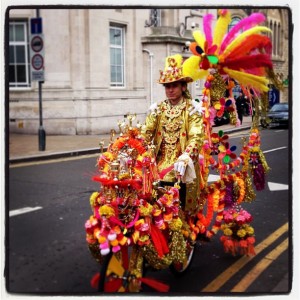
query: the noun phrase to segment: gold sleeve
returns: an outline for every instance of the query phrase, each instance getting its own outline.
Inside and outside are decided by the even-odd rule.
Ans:
[[[145,138],[147,143],[151,143],[154,138],[156,130],[157,130],[158,122],[158,114],[154,113],[151,113],[147,115],[145,122],[141,128],[141,135]]]
[[[187,108],[186,115],[187,113],[186,119],[187,117],[187,127],[186,129],[188,133],[188,138],[186,142],[187,143],[184,152],[189,155],[195,163],[198,159],[198,155],[203,144],[204,136],[203,125],[202,116],[197,112],[196,112],[190,116],[189,114],[189,110]]]

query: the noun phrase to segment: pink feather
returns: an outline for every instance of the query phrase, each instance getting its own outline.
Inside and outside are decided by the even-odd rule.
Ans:
[[[208,48],[212,46],[213,39],[212,34],[212,30],[211,23],[214,17],[212,14],[206,14],[203,18],[203,30],[205,34],[206,40],[208,44]]]
[[[261,13],[254,13],[249,16],[239,21],[228,33],[222,42],[221,46],[220,48],[221,52],[230,44],[240,31],[243,31],[251,28],[265,21],[265,16]]]

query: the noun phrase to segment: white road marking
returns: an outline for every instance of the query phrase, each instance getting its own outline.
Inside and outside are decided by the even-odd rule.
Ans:
[[[31,212],[37,210],[42,209],[42,207],[38,206],[36,207],[26,207],[10,211],[9,212],[9,217],[10,217],[22,214]]]
[[[267,153],[279,150],[285,149],[288,147],[286,146],[282,147],[281,147],[268,150],[264,151],[263,152],[263,153]]]
[[[268,182],[268,186],[270,191],[275,191],[288,190],[289,188],[289,187],[287,184],[283,184],[271,182]]]

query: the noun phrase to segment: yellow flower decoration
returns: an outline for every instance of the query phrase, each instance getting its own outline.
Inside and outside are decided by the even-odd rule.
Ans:
[[[182,222],[180,218],[175,218],[177,219],[173,219],[170,223],[169,226],[170,230],[175,231],[179,231],[182,227]]]
[[[254,233],[254,228],[251,226],[247,226],[247,228],[245,229],[248,235],[253,235]]]
[[[99,214],[102,216],[110,217],[115,215],[115,212],[113,208],[107,205],[105,205],[99,208]]]
[[[149,204],[146,206],[140,206],[139,208],[141,217],[142,216],[149,216],[151,214],[153,207],[153,206]]]
[[[140,237],[139,240],[140,241],[144,243],[148,241],[149,240],[149,236],[148,235],[144,235]]]
[[[97,203],[96,204],[97,200],[98,195],[99,197],[99,192],[93,192],[91,196],[90,197],[90,204],[91,206],[95,206]]]
[[[242,229],[240,229],[237,231],[237,235],[241,238],[245,237],[247,233],[246,230]]]
[[[260,148],[259,146],[254,146],[251,150],[251,152],[259,152]]]
[[[225,228],[227,229],[223,229],[225,230],[223,231],[225,236],[231,236],[233,233],[231,229],[229,228]]]

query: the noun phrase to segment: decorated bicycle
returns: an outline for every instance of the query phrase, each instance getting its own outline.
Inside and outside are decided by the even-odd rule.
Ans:
[[[170,268],[174,274],[180,275],[187,271],[195,252],[195,246],[202,238],[211,240],[218,231],[222,232],[221,240],[225,251],[235,255],[254,255],[255,235],[254,229],[251,225],[252,215],[241,206],[245,202],[252,202],[256,195],[254,189],[260,192],[264,187],[266,174],[269,168],[260,147],[260,134],[258,120],[259,113],[254,116],[252,127],[248,137],[244,139],[241,152],[237,154],[235,145],[230,145],[228,136],[221,131],[213,132],[212,128],[214,116],[221,116],[226,111],[230,113],[237,127],[236,110],[232,90],[235,84],[239,84],[247,96],[252,99],[257,112],[264,113],[267,107],[267,93],[269,80],[275,81],[272,69],[270,39],[262,33],[271,31],[266,27],[258,25],[266,19],[261,13],[255,13],[237,23],[227,34],[226,31],[231,19],[228,10],[220,10],[213,36],[211,27],[212,15],[206,15],[203,19],[204,35],[199,30],[193,33],[195,41],[190,45],[192,56],[183,62],[180,54],[168,58],[165,70],[161,72],[161,80],[176,78],[206,79],[201,98],[185,102],[182,109],[187,109],[188,121],[195,120],[199,124],[185,132],[183,122],[177,121],[176,116],[181,114],[180,105],[173,109],[164,103],[151,107],[150,117],[164,119],[162,131],[171,126],[169,136],[165,130],[164,151],[157,153],[154,139],[148,139],[143,126],[138,123],[133,127],[134,115],[128,115],[128,122],[119,122],[120,135],[110,143],[106,151],[100,153],[97,163],[99,174],[92,179],[100,183],[100,189],[92,194],[90,198],[92,214],[85,224],[87,243],[92,254],[101,266],[101,271],[92,279],[92,285],[100,291],[109,292],[140,292],[145,284],[161,292],[168,292],[169,286],[152,278],[147,277],[146,271],[149,266],[155,269]],[[197,126],[201,128],[202,143],[196,151],[191,147],[179,156],[183,162],[165,169],[158,156],[167,155],[170,159],[177,149],[172,146],[179,139],[179,135],[190,134]],[[181,167],[186,170],[192,161],[196,166],[193,170],[200,179],[195,188],[201,192],[192,213],[185,208],[189,203],[182,196],[184,178]],[[177,181],[173,185],[165,184],[164,176],[173,169]],[[208,177],[211,170],[218,171],[219,179],[214,182],[208,182]]]

